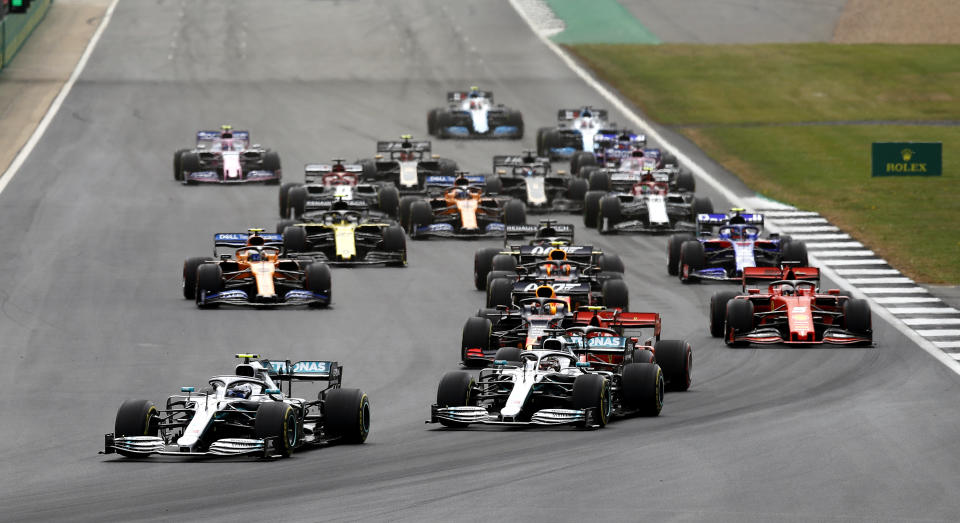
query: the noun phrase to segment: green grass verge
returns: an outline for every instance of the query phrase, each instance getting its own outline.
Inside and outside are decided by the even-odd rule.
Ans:
[[[925,46],[793,44],[720,46],[672,45],[651,46],[590,44],[570,47],[598,74],[660,123],[676,126],[708,154],[766,196],[821,213],[919,282],[960,284],[960,179],[960,162],[952,152],[960,150],[960,127],[887,125],[794,126],[794,122],[909,120],[960,120],[960,46]],[[942,141],[944,153],[944,177],[870,178],[870,143],[876,141]],[[741,126],[756,122],[770,125]]]

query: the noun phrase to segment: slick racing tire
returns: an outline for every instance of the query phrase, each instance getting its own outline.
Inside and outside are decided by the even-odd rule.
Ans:
[[[621,379],[621,400],[626,409],[635,410],[640,416],[658,416],[662,410],[665,385],[661,367],[655,363],[630,363],[624,366]]]
[[[157,436],[159,432],[159,417],[157,409],[150,400],[126,400],[117,411],[114,434],[116,437],[135,436]],[[118,450],[117,452],[126,457],[135,457],[142,456],[142,454],[130,453]]]
[[[398,206],[398,219],[400,224],[405,230],[409,231],[410,208],[413,202],[420,200],[415,196],[405,196],[400,199]]]
[[[521,361],[521,349],[517,347],[502,347],[496,352],[495,361],[498,360],[506,361],[510,364],[519,364]]]
[[[583,201],[589,188],[588,181],[581,179],[575,178],[570,180],[567,190],[567,199],[574,201]]]
[[[190,151],[187,149],[179,149],[174,154],[173,165],[173,169],[174,179],[177,181],[183,181],[183,172],[181,166],[181,158],[184,153],[188,153]]]
[[[285,183],[280,186],[278,199],[279,207],[279,214],[281,218],[290,218],[290,209],[288,205],[288,195],[290,190],[301,184],[291,183]]]
[[[203,264],[199,266],[196,275],[196,287],[195,298],[199,306],[205,308],[215,308],[218,304],[200,304],[201,293],[211,294],[220,292],[223,287],[222,271],[219,264]]]
[[[370,404],[368,396],[359,389],[349,388],[341,388],[327,391],[324,397],[323,407],[324,417],[324,432],[329,436],[338,438],[340,442],[351,444],[363,444],[368,437],[371,423]]]
[[[610,385],[609,381],[599,374],[583,374],[576,377],[573,385],[572,404],[572,409],[593,409],[595,416],[593,420],[602,428],[607,424],[612,414],[612,401]]]
[[[437,397],[437,405],[440,407],[450,407],[471,406],[473,403],[472,395],[475,384],[474,378],[466,371],[452,371],[445,374],[442,378],[438,386]],[[463,427],[467,424],[444,420],[439,420],[442,425],[448,427]]]
[[[280,158],[278,152],[269,151],[264,154],[262,165],[263,170],[272,171],[277,175],[277,178],[268,180],[264,182],[267,185],[276,185],[280,183],[281,179],[282,171]]]
[[[608,254],[599,255],[597,263],[602,272],[621,273],[621,274],[625,272],[625,267],[621,258],[616,254]]]
[[[843,305],[844,323],[845,328],[849,331],[859,335],[870,336],[872,332],[872,319],[869,304],[866,300],[860,299],[852,298],[845,301]]]
[[[433,224],[433,212],[429,202],[422,200],[418,200],[411,203],[409,213],[410,215],[408,233],[414,238],[418,237],[414,234],[418,228]]]
[[[276,227],[276,233],[283,234],[285,229],[294,225],[299,222],[289,219],[284,219],[277,222]]]
[[[510,139],[514,139],[518,140],[523,138],[524,132],[524,124],[521,112],[516,110],[510,110],[506,112],[506,124],[514,127],[518,130],[514,134],[510,136]]]
[[[592,165],[587,165],[580,168],[580,171],[576,179],[581,179],[585,181],[589,182],[590,177],[596,172],[600,171],[600,166]]]
[[[186,177],[186,173],[197,172],[201,170],[199,156],[197,153],[189,152],[184,152],[180,157],[180,163],[181,173],[179,179],[185,183],[191,185],[196,183]]]
[[[495,308],[499,306],[509,306],[512,301],[512,291],[514,284],[514,280],[505,278],[497,278],[490,281],[487,293],[486,308]]]
[[[182,279],[183,291],[183,295],[185,299],[195,299],[196,294],[197,276],[198,268],[203,264],[209,262],[214,262],[213,258],[205,257],[191,257],[184,262]]]
[[[323,308],[327,307],[332,299],[332,295],[331,272],[329,266],[321,262],[310,263],[305,269],[304,288],[309,291],[316,293],[327,295],[327,300],[322,302],[312,302],[309,306],[315,308]]]
[[[697,216],[700,214],[712,214],[714,211],[714,207],[711,200],[707,197],[695,197],[692,202],[692,221],[696,222]]]
[[[676,183],[677,189],[680,191],[691,192],[695,192],[696,183],[694,178],[691,172],[684,170],[678,173]]]
[[[493,281],[496,279],[503,278],[509,279],[514,283],[517,279],[517,274],[515,270],[507,271],[503,271],[491,270],[487,275],[485,288],[488,289]]]
[[[688,241],[694,241],[695,237],[691,234],[685,233],[675,234],[670,236],[667,247],[668,261],[667,266],[669,275],[676,276],[679,274],[680,259],[681,248],[682,244]]]
[[[725,328],[725,322],[727,307],[727,303],[738,295],[739,293],[731,291],[721,291],[716,293],[711,297],[709,315],[710,313],[710,321],[709,329],[712,337],[720,338],[724,336]]]
[[[437,160],[439,165],[440,175],[445,176],[456,176],[456,173],[459,169],[458,164],[454,160],[445,158],[441,158]]]
[[[517,264],[516,260],[512,255],[506,254],[497,254],[492,258],[491,270],[502,271],[515,272],[517,268]]]
[[[624,363],[654,363],[656,362],[654,354],[651,350],[639,349],[632,349],[629,360],[625,361]]]
[[[604,303],[604,307],[609,308],[618,308],[625,311],[629,309],[629,297],[627,285],[621,278],[617,280],[609,280],[603,283],[602,290]]]
[[[439,109],[435,108],[431,109],[427,112],[427,129],[428,135],[437,135],[437,114]]]
[[[485,181],[485,190],[486,194],[495,195],[501,193],[503,190],[503,184],[501,178],[498,176],[494,175]]]
[[[599,165],[592,151],[577,151],[571,156],[570,165],[570,173],[582,177],[580,170],[584,167],[590,165]]]
[[[536,144],[537,156],[542,157],[548,156],[549,152],[545,146],[544,140],[545,134],[551,130],[551,128],[542,127],[537,130],[536,139]]]
[[[378,173],[375,160],[367,158],[358,160],[358,162],[361,166],[361,179],[365,181],[376,181]]]
[[[561,134],[555,129],[546,129],[542,138],[542,146],[544,153],[542,156],[546,156],[552,159],[559,157],[552,153],[551,149],[555,147],[560,147],[562,144]]]
[[[590,191],[597,191],[610,192],[611,182],[610,174],[605,171],[594,170],[589,174],[588,183]]]
[[[615,195],[609,195],[604,197],[600,200],[598,221],[597,226],[601,233],[605,229],[604,225],[611,227],[623,220],[621,204],[619,198]]]
[[[282,236],[283,245],[285,254],[290,254],[304,252],[308,251],[307,236],[305,227],[289,226],[283,229]]]
[[[668,152],[661,149],[661,153],[662,161],[664,165],[671,164],[679,168],[679,163],[677,159],[673,154]]]
[[[782,262],[799,264],[799,266],[804,267],[809,265],[806,245],[803,241],[791,240],[782,246],[781,257]]]
[[[380,189],[378,193],[378,207],[380,211],[385,213],[392,218],[396,219],[398,215],[400,197],[398,189],[392,186],[388,186]]]
[[[394,224],[383,229],[382,236],[382,246],[383,250],[394,253],[399,252],[403,253],[403,261],[395,264],[399,266],[406,266],[406,238],[403,229],[398,225]]]
[[[454,120],[453,115],[446,111],[441,109],[439,109],[437,113],[437,123],[436,134],[437,138],[442,139],[448,138],[449,136],[447,129],[454,124]]]
[[[589,228],[593,228],[597,227],[600,208],[600,202],[605,194],[601,191],[588,191],[585,196],[584,201],[584,212],[583,216],[584,226]]]
[[[685,242],[681,245],[680,254],[680,267],[678,276],[683,283],[691,283],[697,280],[687,277],[687,274],[704,268],[706,264],[706,259],[703,244],[698,241],[694,240]]]
[[[465,323],[462,334],[462,348],[461,355],[463,363],[468,365],[472,363],[466,359],[466,352],[468,348],[478,348],[485,353],[489,350],[490,346],[492,329],[492,322],[486,318],[470,317]]]
[[[743,343],[733,341],[733,337],[751,331],[754,324],[754,307],[752,301],[745,299],[733,299],[728,301],[726,309],[725,326],[725,343],[731,347],[744,345]]]
[[[526,224],[526,215],[524,203],[518,200],[510,200],[504,205],[503,214],[503,222],[507,225],[521,225]]]
[[[661,367],[668,390],[677,391],[687,391],[691,383],[692,359],[692,346],[684,340],[661,340],[655,343],[655,360]]]
[[[283,402],[275,401],[268,401],[260,404],[256,412],[254,423],[254,434],[257,439],[271,439],[273,450],[282,457],[289,458],[299,444],[300,432],[296,412],[293,407]]]
[[[487,276],[493,268],[493,260],[499,253],[502,249],[495,247],[487,247],[476,251],[474,259],[474,281],[476,290],[485,290],[487,283]]]
[[[308,193],[306,187],[302,186],[295,186],[290,189],[287,194],[287,205],[293,218],[300,219],[304,213],[306,208],[306,204],[308,197]]]

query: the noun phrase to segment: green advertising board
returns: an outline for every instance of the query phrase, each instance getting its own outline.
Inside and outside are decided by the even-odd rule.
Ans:
[[[942,143],[936,142],[874,142],[872,146],[872,177],[895,176],[942,176]]]

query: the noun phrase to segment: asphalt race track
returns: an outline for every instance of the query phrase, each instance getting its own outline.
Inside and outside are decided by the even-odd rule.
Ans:
[[[180,296],[179,273],[183,258],[209,252],[212,234],[276,223],[276,187],[182,187],[171,176],[171,152],[190,144],[195,130],[225,123],[252,130],[254,140],[280,150],[288,180],[300,180],[303,163],[372,155],[375,141],[408,132],[424,136],[426,110],[442,102],[446,90],[477,85],[494,90],[498,100],[523,110],[529,148],[537,126],[551,124],[558,108],[602,101],[539,41],[506,2],[384,1],[166,1],[121,1],[90,62],[46,134],[0,198],[0,377],[5,389],[0,396],[0,520],[47,520],[501,520],[916,521],[960,519],[959,378],[875,316],[875,348],[730,349],[708,336],[706,306],[717,285],[684,286],[666,273],[664,237],[603,237],[578,229],[577,240],[620,254],[627,262],[632,309],[662,312],[665,338],[686,338],[694,345],[694,381],[690,392],[669,394],[660,418],[620,420],[599,431],[475,429],[455,432],[424,424],[442,373],[458,368],[461,325],[482,303],[471,281],[473,250],[494,242],[411,242],[407,269],[335,269],[332,310],[199,310]],[[363,388],[371,397],[374,423],[367,445],[323,448],[280,461],[151,459],[136,461],[96,454],[122,400],[136,396],[160,402],[182,385],[198,385],[235,364],[231,354],[250,351],[277,358],[339,360],[345,367],[345,386]],[[517,142],[435,142],[434,150],[473,171],[488,171],[492,154],[518,152]],[[726,180],[739,195],[748,192],[733,180]]]

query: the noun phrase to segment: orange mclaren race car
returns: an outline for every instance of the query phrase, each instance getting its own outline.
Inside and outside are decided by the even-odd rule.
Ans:
[[[441,189],[442,193],[430,199],[407,197],[401,199],[399,207],[400,221],[412,239],[420,239],[432,237],[459,237],[464,238],[503,237],[508,226],[522,225],[527,221],[524,203],[507,197],[492,197],[484,194],[484,176],[466,176],[462,174],[456,177],[434,176],[427,179],[428,185],[435,189]]]
[[[185,298],[194,299],[200,308],[212,308],[222,304],[245,306],[275,306],[308,305],[314,307],[326,307],[331,301],[331,274],[328,266],[324,263],[298,259],[281,255],[282,234],[263,234],[261,229],[250,229],[248,233],[219,233],[214,236],[214,258],[198,257],[188,259],[184,262],[183,275],[183,293]],[[218,248],[234,248],[233,253],[219,253]]]

